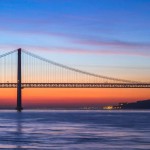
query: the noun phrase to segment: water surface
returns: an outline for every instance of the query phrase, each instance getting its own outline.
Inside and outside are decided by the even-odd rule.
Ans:
[[[0,149],[14,149],[18,150],[22,149],[43,150],[86,150],[101,150],[99,149],[106,150],[150,150],[150,111],[100,111],[102,110],[94,111],[87,111],[55,110],[46,110],[24,111],[22,113],[18,113],[15,111],[4,111],[0,110]]]

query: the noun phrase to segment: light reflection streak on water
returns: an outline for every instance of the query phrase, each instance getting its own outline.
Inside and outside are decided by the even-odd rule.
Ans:
[[[149,119],[150,115],[150,111],[142,112],[135,111],[129,112],[121,112],[85,111],[26,111],[22,113],[11,112],[4,112],[0,111],[0,148],[11,149],[36,149],[40,150],[49,149],[62,149],[66,150],[79,149],[90,149],[94,150],[98,149],[112,149],[117,150],[121,149],[125,150],[127,149],[131,150],[138,149],[150,149],[150,121]]]

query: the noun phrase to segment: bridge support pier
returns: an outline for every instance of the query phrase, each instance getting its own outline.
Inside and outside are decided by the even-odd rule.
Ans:
[[[18,61],[17,76],[17,108],[16,108],[18,112],[21,112],[23,108],[22,107],[22,94],[21,79],[21,48],[19,48],[18,51]]]

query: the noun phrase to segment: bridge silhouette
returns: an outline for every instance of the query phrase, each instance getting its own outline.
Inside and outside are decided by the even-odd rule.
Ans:
[[[110,77],[96,74],[84,71],[61,64],[47,59],[20,48],[19,49],[8,52],[2,55],[0,55],[0,88],[17,88],[17,108],[16,106],[17,111],[21,111],[23,109],[22,104],[22,89],[25,88],[150,88],[150,83],[146,82],[128,80]]]

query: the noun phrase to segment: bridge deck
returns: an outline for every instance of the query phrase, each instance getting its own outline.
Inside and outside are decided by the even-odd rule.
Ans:
[[[150,88],[150,83],[22,83],[22,88]],[[17,83],[0,83],[0,88],[17,88]]]

